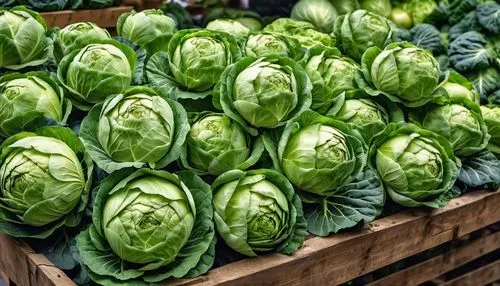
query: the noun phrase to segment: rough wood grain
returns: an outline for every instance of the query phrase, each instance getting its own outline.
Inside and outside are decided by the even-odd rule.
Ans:
[[[497,233],[490,234],[467,244],[453,249],[448,252],[415,265],[368,284],[368,286],[399,285],[417,285],[432,280],[441,275],[446,273],[471,261],[495,250],[500,249],[500,232],[495,232]]]
[[[340,284],[405,258],[489,225],[500,220],[500,193],[480,191],[467,194],[450,202],[447,207],[438,210],[420,209],[412,209],[401,212],[365,225],[362,229],[326,238],[314,237],[307,240],[302,248],[291,256],[272,254],[251,259],[247,259],[212,270],[206,275],[195,279],[174,281],[174,285],[255,285],[256,281],[261,285],[333,285]]]
[[[132,10],[134,8],[131,6],[122,6],[118,7],[114,7],[101,9],[83,10],[67,10],[61,11],[47,12],[39,13],[43,16],[49,27],[64,27],[70,24],[80,22],[93,22],[99,26],[103,28],[112,28],[116,27],[116,22],[119,16],[124,13]]]
[[[469,286],[486,285],[494,282],[500,280],[500,260],[496,261],[473,271],[461,276],[454,279],[438,285],[443,286]]]
[[[0,247],[1,251],[0,260],[0,268],[12,282],[19,286],[37,285],[38,286],[49,286],[62,285],[66,286],[75,285],[64,273],[50,262],[46,257],[41,254],[36,253],[26,244],[16,240],[4,234],[0,234]]]

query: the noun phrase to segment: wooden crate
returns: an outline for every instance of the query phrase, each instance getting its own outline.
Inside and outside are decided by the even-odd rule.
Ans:
[[[131,11],[134,8],[131,6],[120,6],[118,7],[113,7],[101,9],[81,10],[69,10],[48,12],[44,12],[40,13],[47,23],[48,27],[64,27],[70,24],[80,22],[92,22],[103,28],[112,28],[116,27],[116,22],[119,16],[124,13]]]
[[[305,241],[304,246],[291,256],[272,254],[246,259],[211,270],[208,274],[192,279],[182,279],[169,281],[164,285],[331,285],[341,284],[421,252],[462,237],[500,221],[500,192],[477,191],[452,200],[446,207],[437,210],[421,209],[409,209],[367,224],[363,228],[325,238],[311,236]],[[477,258],[500,249],[500,232],[493,232],[471,242],[375,281],[371,285],[414,285],[429,281],[439,285],[479,285],[489,283],[500,279],[500,261],[494,261],[462,276],[446,280],[444,274]],[[35,285],[72,285],[68,278],[43,256],[35,253],[26,245],[3,235],[0,238],[0,268],[16,285],[29,285],[29,281],[36,281]]]

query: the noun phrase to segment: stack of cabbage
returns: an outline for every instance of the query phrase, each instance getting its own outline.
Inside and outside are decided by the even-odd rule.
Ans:
[[[407,42],[397,42],[395,26],[383,17],[364,10],[355,10],[338,17],[333,6],[314,1],[309,5],[327,5],[333,19],[321,24],[281,18],[262,28],[252,14],[241,13],[233,19],[214,19],[204,28],[180,29],[176,23],[185,23],[155,10],[122,14],[117,23],[118,38],[91,23],[79,23],[48,32],[40,15],[21,7],[0,11],[0,68],[0,132],[3,142],[0,153],[0,231],[17,237],[58,240],[48,252],[53,258],[62,238],[77,236],[62,246],[57,260],[65,270],[82,266],[78,282],[89,276],[95,283],[140,285],[154,283],[173,277],[193,277],[209,271],[217,254],[224,261],[224,252],[218,252],[224,244],[245,257],[271,252],[290,254],[301,246],[308,232],[323,236],[376,219],[386,205],[442,207],[453,197],[472,188],[489,187],[495,191],[500,183],[500,106],[478,106],[478,94],[471,83],[457,72],[443,72],[431,52]],[[61,263],[60,256],[74,258],[74,263]],[[302,18],[299,5],[292,16]],[[67,249],[78,249],[69,255]]]

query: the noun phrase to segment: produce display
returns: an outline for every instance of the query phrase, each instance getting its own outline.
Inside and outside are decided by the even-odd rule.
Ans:
[[[178,5],[165,4],[162,9],[125,13],[118,19],[115,37],[95,24],[83,22],[49,30],[39,14],[21,6],[0,10],[0,232],[25,240],[70,275],[78,285],[150,285],[170,279],[200,276],[216,266],[247,257],[277,252],[289,255],[301,247],[307,234],[326,236],[369,222],[400,208],[424,207],[441,208],[455,197],[474,189],[499,190],[500,178],[500,3],[493,1],[405,1],[371,0],[355,1],[301,0],[282,17],[261,17],[254,11],[219,7],[206,11],[203,19],[194,19]]]

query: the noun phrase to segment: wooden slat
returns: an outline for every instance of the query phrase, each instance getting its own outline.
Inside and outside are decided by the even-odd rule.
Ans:
[[[500,232],[496,232],[476,240],[457,248],[455,248],[448,252],[415,265],[368,284],[370,286],[397,285],[417,285],[433,279],[452,270],[465,264],[490,252],[500,249]]]
[[[12,282],[19,286],[37,285],[38,286],[51,286],[62,285],[67,286],[76,285],[66,275],[44,256],[35,252],[26,244],[16,240],[4,234],[0,234],[0,248],[1,252],[0,257],[0,268]]]
[[[9,279],[7,275],[3,272],[0,269],[0,285],[3,286],[8,286],[9,284]]]
[[[500,192],[495,193],[481,191],[467,194],[450,202],[447,207],[438,210],[420,209],[412,209],[401,212],[365,225],[362,229],[325,238],[315,237],[307,240],[302,248],[293,255],[289,256],[278,254],[271,254],[236,262],[210,271],[207,275],[189,280],[180,280],[174,281],[174,285],[255,285],[256,281],[261,285],[331,285],[340,284],[400,260],[489,225],[500,220]]]
[[[47,12],[39,13],[43,16],[49,27],[64,27],[70,24],[80,22],[93,22],[99,26],[103,28],[112,28],[116,27],[116,22],[119,16],[124,13],[132,10],[134,8],[131,6],[122,6],[118,7],[113,7],[101,9],[81,10],[67,10],[61,11]]]
[[[454,279],[438,285],[443,286],[471,286],[486,285],[494,282],[500,280],[500,259],[494,262],[477,269],[464,275],[458,277]]]

